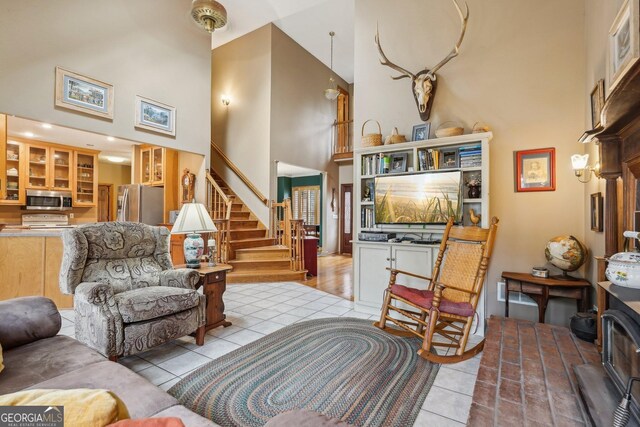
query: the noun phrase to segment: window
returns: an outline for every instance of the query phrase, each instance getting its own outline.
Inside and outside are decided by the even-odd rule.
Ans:
[[[320,205],[320,186],[303,186],[301,187],[293,187],[292,190],[293,195],[292,200],[293,219],[300,219],[304,220],[305,224],[314,225],[320,225],[320,219],[319,209]]]

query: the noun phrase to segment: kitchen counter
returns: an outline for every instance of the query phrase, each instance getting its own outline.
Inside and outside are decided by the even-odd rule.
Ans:
[[[60,237],[65,228],[53,228],[33,229],[11,228],[4,228],[0,233],[0,238],[5,237]]]

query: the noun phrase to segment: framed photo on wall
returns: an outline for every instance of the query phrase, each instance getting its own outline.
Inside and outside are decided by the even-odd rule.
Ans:
[[[605,103],[604,88],[604,80],[600,79],[592,91],[590,97],[591,110],[592,122],[592,129],[595,129],[599,127],[601,123],[600,116]]]
[[[603,212],[603,200],[602,193],[598,192],[590,195],[591,226],[591,230],[598,232],[603,232],[603,218],[602,220]]]
[[[555,191],[555,148],[537,149],[516,151],[514,156],[515,166],[515,187],[517,192],[546,191]]]
[[[55,105],[61,107],[97,116],[109,119],[113,119],[113,104],[114,90],[113,85],[85,76],[64,69],[60,67],[56,67],[55,72],[56,76],[55,91]]]
[[[607,67],[609,87],[609,94],[614,89],[626,73],[640,57],[640,50],[639,33],[640,31],[639,0],[625,0],[622,5],[609,31],[608,56],[608,67]]]
[[[135,101],[136,112],[135,115],[135,127],[174,136],[176,132],[175,124],[176,114],[176,108],[147,98],[136,96]]]

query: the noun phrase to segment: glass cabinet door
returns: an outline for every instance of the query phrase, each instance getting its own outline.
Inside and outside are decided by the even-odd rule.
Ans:
[[[9,140],[6,144],[6,148],[2,154],[5,159],[5,168],[2,179],[6,190],[3,194],[2,204],[20,204],[25,202],[25,193],[23,176],[24,149],[22,144],[14,141]]]
[[[50,184],[54,190],[71,191],[72,157],[72,152],[68,150],[64,150],[55,148],[51,148],[51,164],[52,176],[50,182]]]
[[[76,184],[74,190],[74,206],[96,206],[97,190],[97,175],[96,171],[97,165],[97,159],[95,154],[89,153],[75,152],[75,168]]]
[[[164,172],[163,168],[164,164],[163,159],[163,153],[164,155],[163,149],[159,147],[155,147],[153,150],[153,170],[152,185],[163,185],[164,181]]]
[[[48,149],[47,147],[32,145],[27,145],[27,158],[28,162],[27,169],[27,188],[45,190],[49,189],[48,184]]]
[[[151,176],[152,172],[151,155],[151,149],[142,149],[141,152],[141,183],[144,184],[150,184],[152,180]]]

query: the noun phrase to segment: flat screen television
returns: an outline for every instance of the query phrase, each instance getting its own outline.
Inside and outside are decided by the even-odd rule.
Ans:
[[[375,177],[374,190],[375,224],[445,224],[452,215],[456,223],[462,223],[462,171],[444,171],[413,174],[393,175],[386,175]]]

